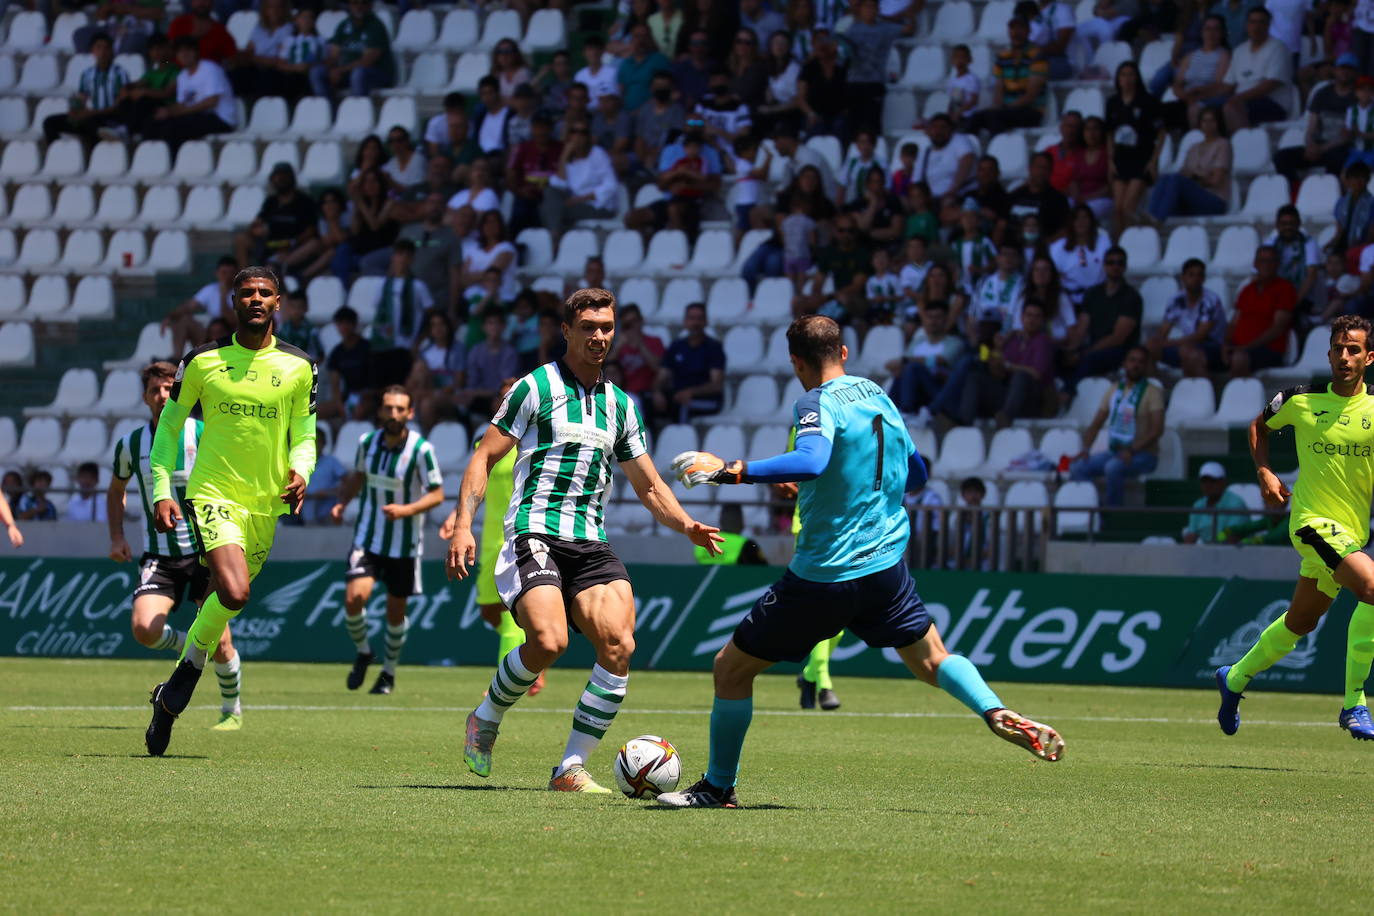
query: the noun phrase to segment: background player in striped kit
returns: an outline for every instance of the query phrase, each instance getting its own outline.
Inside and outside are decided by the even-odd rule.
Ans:
[[[387,587],[385,655],[383,669],[370,693],[390,694],[394,687],[395,670],[404,645],[408,626],[406,611],[409,597],[421,593],[420,561],[423,553],[424,513],[443,502],[442,477],[432,445],[419,432],[406,428],[414,413],[410,393],[401,385],[392,385],[383,390],[377,415],[382,427],[364,435],[360,440],[353,469],[343,483],[338,501],[330,512],[336,524],[341,523],[346,506],[361,490],[362,496],[346,573],[345,624],[358,652],[346,682],[348,689],[358,689],[374,656],[368,638],[365,610],[377,578]]]
[[[568,344],[566,358],[540,366],[517,382],[507,395],[472,458],[463,479],[447,563],[449,577],[466,578],[478,550],[470,527],[493,466],[519,444],[513,499],[504,520],[505,542],[495,569],[501,601],[514,612],[528,639],[502,659],[484,700],[467,719],[464,759],[472,773],[489,776],[491,751],[504,714],[567,647],[569,622],[590,640],[598,658],[573,716],[572,728],[561,763],[555,767],[548,788],[557,791],[607,793],[591,777],[584,765],[616,717],[625,695],[634,640],[634,602],[626,569],[610,548],[602,522],[604,495],[610,484],[612,458],[622,466],[641,501],[659,521],[715,554],[721,540],[717,529],[690,519],[651,463],[641,415],[627,394],[600,376],[614,337],[616,299],[608,290],[594,288],[575,291],[566,301],[562,331]]]
[[[187,598],[199,605],[208,593],[209,569],[200,563],[189,526],[183,518],[170,531],[162,532],[155,527],[152,503],[152,479],[149,458],[157,424],[174,382],[176,367],[169,362],[155,361],[139,373],[144,387],[143,399],[151,411],[151,421],[120,438],[114,446],[113,475],[107,494],[107,516],[111,541],[110,558],[119,564],[132,560],[132,551],[124,535],[125,497],[129,479],[136,479],[143,510],[143,552],[140,562],[140,579],[133,593],[132,629],[135,639],[149,649],[183,651],[186,635],[169,624],[168,618]],[[225,628],[214,656],[222,700],[221,715],[215,730],[238,730],[242,724],[240,658],[233,645],[229,629]],[[187,480],[194,462],[202,428],[201,420],[186,419],[177,442],[177,466],[171,475],[174,498],[184,502]]]
[[[483,620],[495,629],[498,636],[498,664],[510,651],[523,644],[526,635],[501,600],[495,581],[495,565],[504,542],[503,518],[513,496],[514,483],[513,479],[517,450],[513,449],[491,468],[484,505],[477,579],[477,602]],[[454,533],[457,517],[457,505],[440,527],[440,537],[448,541]],[[535,682],[528,691],[529,696],[536,696],[545,687],[545,672],[540,672]],[[504,381],[497,396],[503,400],[517,381],[512,378]],[[475,450],[480,443],[480,438],[472,445]]]

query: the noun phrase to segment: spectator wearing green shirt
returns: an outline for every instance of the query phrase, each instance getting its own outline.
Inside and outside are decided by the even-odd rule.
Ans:
[[[323,63],[310,70],[311,85],[316,95],[332,98],[335,87],[347,85],[350,96],[367,96],[376,90],[392,87],[395,80],[395,65],[388,34],[383,23],[372,11],[371,0],[348,0],[348,17],[341,21],[327,44]]]
[[[1194,512],[1190,514],[1182,533],[1182,541],[1187,544],[1221,542],[1220,532],[1248,523],[1250,519],[1245,503],[1238,495],[1228,490],[1225,469],[1219,462],[1213,461],[1204,464],[1200,470],[1199,479],[1202,496],[1192,504],[1195,510],[1233,510],[1229,513]]]
[[[621,89],[625,111],[635,112],[649,99],[651,82],[655,74],[661,71],[670,71],[672,65],[668,58],[656,50],[647,24],[640,24],[633,27],[631,34],[632,53],[620,63],[616,77]]]

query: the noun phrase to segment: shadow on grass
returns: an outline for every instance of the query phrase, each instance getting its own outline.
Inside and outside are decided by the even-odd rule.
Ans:
[[[513,786],[486,784],[395,784],[391,785],[356,785],[354,788],[372,790],[399,789],[434,790],[481,791],[547,791],[546,789],[527,786]]]
[[[800,810],[817,810],[794,806],[771,804],[748,804],[740,806],[738,810],[766,811],[773,810],[795,811]],[[673,812],[693,809],[675,808],[664,805],[644,805],[641,810],[648,812]],[[712,810],[722,810],[720,809],[708,809]]]
[[[87,725],[15,725],[6,727],[17,729],[21,728],[34,729],[73,729],[96,730],[141,730],[140,726]]]
[[[145,753],[121,754],[76,753],[68,753],[66,757],[75,759],[84,758],[136,759],[197,760],[209,760],[207,755],[187,755],[165,754],[160,758],[155,758],[151,755]]]
[[[1163,767],[1183,769],[1209,769],[1296,773],[1296,772],[1311,773],[1316,771],[1295,768],[1225,764],[1182,763],[1139,762],[1134,765],[1146,767]]]

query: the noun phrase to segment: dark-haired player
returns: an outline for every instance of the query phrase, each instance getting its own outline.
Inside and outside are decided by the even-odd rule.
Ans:
[[[587,760],[609,728],[624,701],[634,643],[634,602],[627,571],[609,546],[603,523],[603,500],[612,477],[612,460],[622,467],[639,498],[660,523],[687,536],[695,544],[718,554],[719,530],[689,518],[649,458],[642,416],[630,397],[600,374],[614,338],[616,299],[607,289],[589,288],[576,291],[566,300],[562,330],[568,344],[565,358],[539,366],[511,388],[475,450],[461,484],[447,563],[449,577],[465,578],[478,555],[471,527],[492,469],[510,449],[519,446],[512,497],[504,522],[505,541],[494,570],[501,602],[513,612],[527,639],[501,659],[484,700],[467,719],[464,759],[471,772],[486,778],[490,773],[491,751],[503,716],[567,647],[570,622],[595,648],[596,663],[575,710],[568,743],[548,786],[555,791],[606,793],[585,768]]]
[[[151,461],[155,523],[159,531],[171,531],[183,517],[190,525],[197,549],[212,575],[212,590],[188,632],[183,655],[169,679],[152,689],[153,715],[144,739],[151,756],[164,754],[176,718],[189,703],[209,654],[215,649],[229,620],[247,604],[251,584],[271,551],[278,515],[299,511],[316,458],[315,429],[317,365],[306,353],[274,338],[273,319],[280,306],[280,283],[271,268],[250,266],[234,277],[233,300],[239,330],[190,351],[181,361],[154,438]],[[203,409],[204,427],[183,503],[174,498],[172,479],[178,464],[177,444],[184,423],[197,401]]]
[[[1065,744],[1055,730],[1007,709],[966,657],[948,654],[915,588],[904,561],[910,526],[902,501],[904,493],[924,486],[927,468],[909,438],[899,410],[878,384],[845,373],[848,352],[835,321],[811,314],[795,320],[786,334],[793,369],[806,391],[795,405],[796,448],[761,461],[725,460],[706,452],[686,452],[674,459],[672,468],[686,485],[799,482],[800,527],[793,559],[784,575],[753,607],[714,661],[715,698],[710,721],[710,757],[706,776],[688,789],[658,796],[659,803],[673,807],[738,807],[735,786],[741,751],[753,715],[753,682],[758,674],[779,661],[801,662],[816,643],[846,629],[873,647],[893,648],[919,680],[944,688],[980,716],[995,734],[1048,761],[1061,759]]]
[[[1289,655],[1302,637],[1314,631],[1342,587],[1351,590],[1358,602],[1349,624],[1345,699],[1337,722],[1357,739],[1374,739],[1374,727],[1363,690],[1374,654],[1374,562],[1362,549],[1369,538],[1370,503],[1374,495],[1374,397],[1364,379],[1374,355],[1370,349],[1371,322],[1361,316],[1340,316],[1331,324],[1329,358],[1332,381],[1322,389],[1297,386],[1277,393],[1249,428],[1249,442],[1264,500],[1276,508],[1290,502],[1289,538],[1302,559],[1298,581],[1289,608],[1265,629],[1254,646],[1236,663],[1218,668],[1215,676],[1221,699],[1217,720],[1224,734],[1233,735],[1240,728],[1239,702],[1253,677]],[[1270,468],[1268,433],[1286,426],[1294,427],[1299,467],[1298,479],[1291,493]]]

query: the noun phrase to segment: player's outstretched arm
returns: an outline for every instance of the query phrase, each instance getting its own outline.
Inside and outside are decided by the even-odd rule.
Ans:
[[[692,451],[682,453],[675,457],[671,465],[672,472],[689,488],[702,484],[715,485],[741,483],[781,483],[811,480],[823,473],[831,457],[832,445],[827,437],[819,435],[799,436],[795,449],[773,457],[754,461],[732,460],[726,461],[708,452]]]
[[[621,463],[639,499],[660,524],[687,536],[693,544],[703,547],[713,556],[722,553],[718,545],[724,540],[719,534],[719,529],[696,521],[688,515],[677,500],[671,489],[660,476],[648,454],[641,454],[636,457]]]
[[[390,504],[383,506],[383,515],[391,520],[420,515],[441,504],[444,498],[442,486],[430,490],[414,502],[407,504]]]
[[[362,488],[366,476],[361,471],[353,470],[346,474],[340,485],[337,501],[330,511],[331,520],[337,525],[342,523],[347,505],[355,498]]]
[[[471,530],[476,511],[485,495],[492,467],[499,462],[519,440],[493,424],[489,426],[475,449],[464,474],[453,519],[446,569],[449,579],[464,579],[476,561],[476,543]]]
[[[1285,506],[1291,493],[1273,471],[1270,465],[1269,444],[1269,436],[1270,430],[1265,413],[1261,413],[1250,425],[1248,433],[1250,451],[1257,470],[1257,476],[1262,496],[1266,504],[1276,507]]]

